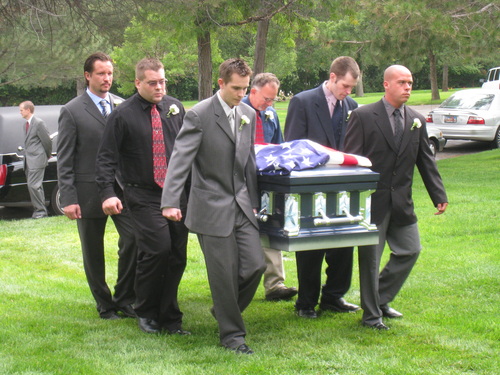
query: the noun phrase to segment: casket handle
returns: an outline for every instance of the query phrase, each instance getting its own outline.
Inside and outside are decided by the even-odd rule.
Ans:
[[[361,215],[353,216],[348,212],[344,210],[346,217],[330,218],[324,213],[323,209],[319,209],[318,211],[323,218],[314,218],[314,225],[316,226],[331,225],[354,224],[362,222],[365,218]]]
[[[267,208],[263,208],[263,209],[259,211],[259,212],[255,214],[256,219],[259,221],[263,222],[267,222],[268,219],[268,215],[266,214],[267,210]]]

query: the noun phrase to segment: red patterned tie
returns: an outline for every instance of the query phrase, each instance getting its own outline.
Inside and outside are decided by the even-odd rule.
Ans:
[[[260,115],[260,111],[258,110],[256,110],[256,126],[255,143],[265,143],[264,135],[263,124],[262,119]]]
[[[29,128],[29,121],[27,121],[25,125],[25,130],[27,135]]]
[[[163,134],[162,124],[160,116],[155,104],[153,104],[151,109],[152,131],[152,139],[153,161],[154,181],[161,187],[163,187],[166,175],[167,169],[167,164],[166,151],[164,139]]]

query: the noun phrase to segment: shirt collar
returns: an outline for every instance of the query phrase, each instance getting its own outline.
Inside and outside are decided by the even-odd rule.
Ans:
[[[110,105],[111,105],[109,93],[107,93],[105,98],[102,98],[96,95],[90,91],[88,87],[87,87],[86,91],[89,96],[98,108],[102,108],[100,106],[100,102],[104,99]]]
[[[332,108],[334,108],[338,99],[334,96],[332,92],[328,89],[326,85],[328,81],[325,81],[323,85],[322,84],[323,89],[327,102],[331,104],[332,106]],[[340,104],[342,104],[342,101],[340,101]]]
[[[231,108],[222,98],[220,94],[220,90],[218,91],[217,92],[217,97],[227,117],[231,113],[235,114],[235,107]]]
[[[392,116],[396,108],[389,103],[384,96],[382,99],[383,102],[388,115],[390,117]],[[405,105],[404,104],[400,107],[398,108],[400,111],[402,117],[404,118]]]

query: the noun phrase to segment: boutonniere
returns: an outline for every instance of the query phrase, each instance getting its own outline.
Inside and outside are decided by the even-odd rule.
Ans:
[[[124,100],[120,99],[116,99],[113,101],[113,105],[116,107],[124,102]]]
[[[413,129],[416,128],[420,128],[422,125],[421,121],[417,118],[416,117],[413,121],[413,123],[411,127],[411,131],[415,130]]]
[[[180,112],[178,106],[176,104],[172,104],[169,108],[169,110],[165,117],[169,118],[172,115],[176,115]]]
[[[348,111],[348,112],[347,116],[346,121],[348,121],[352,112],[352,110]]]
[[[243,126],[248,124],[250,123],[250,119],[245,115],[244,115],[241,117],[241,121],[239,129],[241,131]]]
[[[274,120],[274,113],[272,111],[268,110],[265,113],[265,119],[268,120]]]

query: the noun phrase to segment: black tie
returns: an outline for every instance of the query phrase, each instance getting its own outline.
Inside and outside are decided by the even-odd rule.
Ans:
[[[340,147],[340,140],[342,128],[341,121],[342,123],[342,112],[341,101],[337,99],[334,109],[332,117],[332,124],[335,141],[336,144],[333,146],[337,149],[341,148]]]
[[[394,131],[394,135],[395,143],[398,150],[400,147],[403,135],[403,130],[404,132],[402,117],[399,109],[395,109],[393,113],[394,117],[394,124],[395,128]]]

